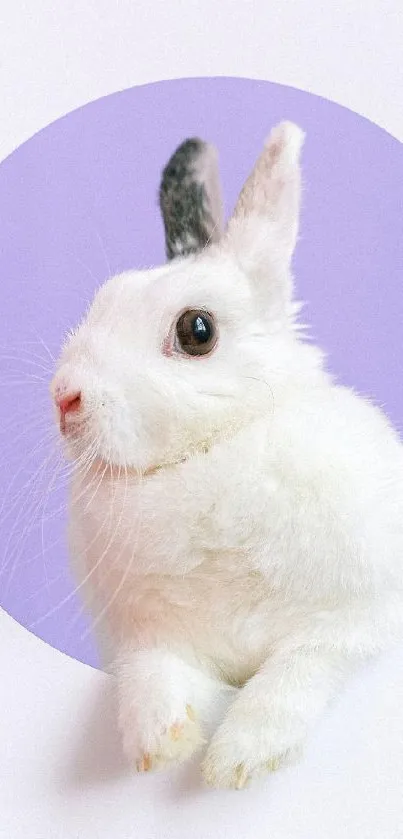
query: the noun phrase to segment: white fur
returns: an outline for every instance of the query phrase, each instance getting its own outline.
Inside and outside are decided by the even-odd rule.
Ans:
[[[236,697],[210,744],[202,766],[207,782],[217,786],[243,786],[249,779],[295,758],[312,724],[353,666],[400,636],[403,609],[403,448],[383,413],[348,389],[338,386],[323,369],[322,353],[302,340],[295,318],[290,262],[297,235],[300,190],[299,151],[303,136],[298,128],[289,124],[277,127],[246,184],[222,242],[197,255],[157,269],[115,277],[101,288],[85,320],[66,345],[54,383],[55,390],[82,391],[82,412],[71,416],[70,453],[74,458],[98,458],[76,470],[72,486],[71,543],[98,631],[109,635],[109,654],[117,680],[120,723],[129,760],[143,770],[186,758],[203,740],[195,719],[219,697],[224,685],[236,686]],[[215,315],[219,328],[219,343],[211,357],[186,358],[172,349],[174,321],[185,308],[204,308]]]

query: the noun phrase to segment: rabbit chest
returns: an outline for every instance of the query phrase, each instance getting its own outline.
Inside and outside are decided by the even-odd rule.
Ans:
[[[118,643],[168,643],[220,674],[228,682],[239,684],[255,672],[277,642],[307,611],[307,600],[291,594],[284,584],[282,545],[277,533],[275,520],[278,515],[279,491],[274,477],[246,476],[242,493],[237,489],[225,491],[206,482],[201,462],[200,472],[166,475],[141,482],[131,478],[103,481],[94,495],[94,488],[75,487],[80,503],[72,506],[72,548],[78,560],[80,577],[84,580],[95,621],[100,614]],[[270,537],[272,541],[271,561],[267,556]],[[270,528],[270,503],[273,510],[273,522]]]

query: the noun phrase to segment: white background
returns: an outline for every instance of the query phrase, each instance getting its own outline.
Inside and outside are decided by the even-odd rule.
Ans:
[[[0,836],[5,839],[123,839],[140,835],[146,839],[188,836],[199,839],[221,836],[290,839],[358,839],[403,837],[402,789],[403,779],[403,655],[393,651],[355,680],[319,728],[301,768],[274,777],[268,785],[241,794],[204,792],[198,785],[197,772],[159,777],[132,778],[124,771],[114,730],[109,683],[105,676],[53,650],[0,612],[0,715],[2,736],[0,754]],[[344,0],[337,5],[323,0],[289,0],[275,3],[270,0],[136,0],[0,0],[0,159],[54,119],[102,95],[140,83],[183,76],[228,75],[267,79],[287,84],[328,97],[372,119],[403,141],[403,12],[401,0]]]

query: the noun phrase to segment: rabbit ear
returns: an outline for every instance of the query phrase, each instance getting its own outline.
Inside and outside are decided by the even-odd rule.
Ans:
[[[164,226],[167,260],[199,252],[209,244],[218,242],[222,234],[223,214],[217,152],[214,147],[197,139],[188,139],[178,147],[163,170],[159,193],[159,200]]]
[[[289,122],[283,122],[274,129],[241,192],[234,211],[228,225],[223,244],[235,254],[244,271],[254,280],[267,284],[290,285],[289,268],[298,233],[301,182],[299,160],[304,134],[299,127]],[[267,288],[267,292],[276,290]]]

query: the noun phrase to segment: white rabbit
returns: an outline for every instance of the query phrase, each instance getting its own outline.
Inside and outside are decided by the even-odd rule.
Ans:
[[[127,272],[108,281],[98,292],[88,314],[65,346],[52,388],[68,454],[74,461],[71,497],[71,546],[96,627],[111,642],[108,650],[116,680],[123,745],[130,762],[143,772],[185,759],[204,742],[200,717],[227,684],[235,687],[234,700],[207,747],[202,766],[205,782],[216,787],[242,787],[252,778],[296,758],[312,725],[353,667],[400,637],[403,611],[403,447],[382,411],[334,381],[324,369],[322,352],[302,340],[298,325],[290,265],[297,237],[300,200],[300,152],[304,133],[292,123],[281,123],[273,131],[243,189],[224,235],[200,252],[152,270]]]

